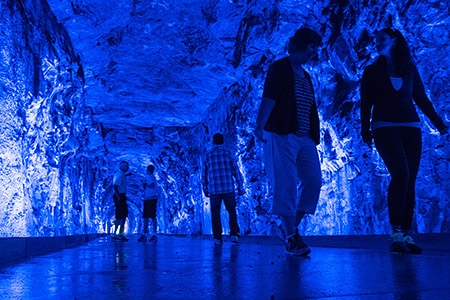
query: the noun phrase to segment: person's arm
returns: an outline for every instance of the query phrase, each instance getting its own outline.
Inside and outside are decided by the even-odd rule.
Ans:
[[[255,134],[256,138],[259,140],[263,140],[263,134],[264,128],[271,114],[276,102],[272,99],[265,97],[261,100],[261,104],[259,108],[256,121]]]
[[[413,70],[413,76],[414,74],[413,81],[414,79],[413,86],[413,97],[414,101],[421,110],[429,119],[432,123],[439,131],[442,135],[448,132],[448,127],[437,113],[434,108],[432,103],[426,94],[424,86],[422,80],[418,71],[414,65]]]
[[[255,128],[254,133],[255,137],[259,140],[264,141],[263,136],[264,130],[278,99],[280,93],[284,92],[284,85],[285,80],[282,75],[284,70],[284,68],[280,62],[276,62],[271,65],[269,69],[264,83],[264,87],[262,99],[257,115]]]
[[[113,185],[113,189],[115,194],[118,195],[119,195],[119,186],[117,185]]]
[[[119,173],[115,173],[113,179],[113,190],[114,192],[118,197],[119,193],[119,189],[120,175]]]
[[[231,152],[228,152],[228,157],[230,168],[231,168],[232,176],[235,178],[238,190],[238,195],[240,195],[240,196],[245,194],[245,191],[243,187],[243,178],[242,173],[241,173],[239,168],[235,159],[231,154]]]

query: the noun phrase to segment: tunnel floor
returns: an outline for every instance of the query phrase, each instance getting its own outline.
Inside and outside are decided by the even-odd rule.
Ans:
[[[211,239],[202,237],[160,236],[157,242],[138,243],[137,236],[129,236],[129,242],[111,241],[110,237],[102,237],[75,248],[67,249],[41,256],[30,258],[18,264],[0,269],[0,299],[409,299],[450,299],[450,235],[419,235],[415,241],[425,249],[420,255],[390,253],[388,235],[371,236],[304,237],[313,252],[307,257],[288,256],[280,239],[273,237],[243,237],[238,245],[225,240],[223,245],[215,245]]]

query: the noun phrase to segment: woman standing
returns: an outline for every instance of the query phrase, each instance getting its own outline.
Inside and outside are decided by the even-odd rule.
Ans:
[[[364,142],[370,146],[373,138],[375,146],[383,160],[391,176],[391,180],[388,190],[388,205],[390,222],[392,227],[392,237],[391,252],[421,253],[422,249],[415,244],[409,233],[413,217],[415,202],[415,184],[420,162],[422,147],[422,142],[420,122],[414,102],[431,121],[441,134],[447,133],[448,127],[438,115],[425,92],[423,84],[417,69],[412,61],[409,48],[402,34],[397,29],[385,28],[377,33],[376,44],[379,55],[378,59],[366,68],[363,75],[361,87],[361,134]]]

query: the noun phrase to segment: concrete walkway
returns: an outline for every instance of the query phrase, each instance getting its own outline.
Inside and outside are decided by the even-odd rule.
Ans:
[[[310,257],[294,257],[285,255],[283,243],[278,238],[262,237],[244,237],[238,246],[226,241],[220,246],[214,245],[211,239],[173,236],[160,236],[157,243],[138,243],[135,237],[131,237],[129,242],[114,242],[108,237],[102,237],[80,246],[37,257],[32,257],[19,264],[0,269],[0,299],[243,299],[450,299],[450,235],[425,235],[415,238],[425,248],[422,255],[394,254],[389,252],[388,236],[305,237],[312,250]]]

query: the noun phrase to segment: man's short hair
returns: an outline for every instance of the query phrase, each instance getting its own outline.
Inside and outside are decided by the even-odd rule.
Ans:
[[[155,166],[151,164],[149,166],[148,164],[147,171],[148,171],[153,174],[154,170],[155,170]]]
[[[220,145],[224,143],[224,136],[222,134],[218,133],[217,133],[213,135],[213,144],[218,145]]]

